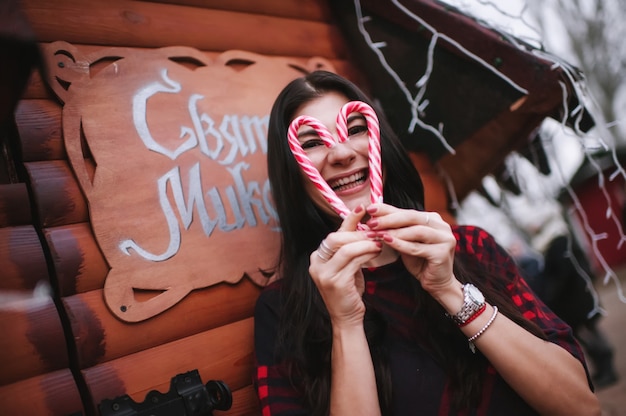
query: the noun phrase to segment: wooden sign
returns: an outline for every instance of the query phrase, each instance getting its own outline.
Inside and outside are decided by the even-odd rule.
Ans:
[[[87,201],[93,232],[109,268],[104,287],[104,298],[111,312],[123,321],[136,322],[150,318],[173,306],[193,290],[224,282],[236,283],[245,276],[261,286],[266,284],[277,259],[280,238],[275,209],[271,198],[266,165],[266,137],[269,110],[276,96],[287,82],[314,69],[333,69],[325,60],[315,58],[303,63],[281,58],[272,58],[241,51],[227,51],[213,58],[193,48],[173,47],[150,50],[107,48],[85,55],[67,42],[53,42],[44,50],[49,70],[47,81],[63,104],[62,124],[65,147],[74,174]]]

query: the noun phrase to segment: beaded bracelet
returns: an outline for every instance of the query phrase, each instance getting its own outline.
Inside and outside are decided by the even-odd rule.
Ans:
[[[477,333],[472,336],[468,338],[469,346],[470,350],[474,353],[475,353],[475,346],[473,342],[474,341],[480,337],[491,325],[495,319],[498,312],[498,310],[497,306],[493,306],[494,311],[491,317],[487,322]]]

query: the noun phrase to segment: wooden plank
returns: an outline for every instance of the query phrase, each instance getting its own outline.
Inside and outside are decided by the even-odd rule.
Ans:
[[[63,297],[102,288],[109,269],[105,259],[98,246],[89,223],[81,223],[45,229],[44,234],[51,252],[59,289],[59,296]]]
[[[14,226],[31,224],[32,220],[31,215],[31,207],[26,185],[23,183],[16,183],[14,184],[4,184],[0,185],[0,227]]]
[[[0,385],[8,384],[68,367],[67,349],[63,330],[57,310],[51,298],[46,296],[36,296],[24,299],[4,301],[0,303],[0,352],[0,369]]]
[[[425,210],[439,213],[445,221],[451,224],[455,224],[456,220],[454,216],[450,211],[450,205],[447,190],[442,179],[437,175],[428,173],[424,174],[420,172],[425,194]]]
[[[55,97],[51,92],[46,86],[42,77],[41,73],[39,69],[33,69],[30,77],[26,85],[25,90],[22,95],[22,99],[49,99]]]
[[[107,398],[111,399],[127,393],[134,401],[141,402],[150,390],[165,392],[169,389],[171,377],[197,368],[204,382],[211,380],[220,380],[226,383],[231,390],[235,391],[250,384],[253,370],[253,319],[249,318],[244,320],[133,354],[86,369],[82,371],[95,405]]]
[[[415,152],[409,152],[410,159],[420,174],[424,189],[425,199],[425,210],[430,211],[438,212],[444,220],[451,224],[456,223],[456,219],[450,210],[450,204],[448,192],[446,186],[445,180],[431,162],[426,154]]]
[[[31,291],[41,282],[47,283],[49,277],[44,253],[37,233],[33,226],[29,226],[5,227],[0,229],[0,271],[1,269],[0,288],[4,291]]]
[[[37,0],[23,0],[22,6],[39,40],[45,42],[61,39],[71,43],[147,47],[157,47],[183,45],[203,50],[221,51],[235,49],[270,55],[307,56],[319,56],[329,58],[346,58],[347,48],[338,29],[332,24],[217,10],[124,0],[90,3],[88,10],[81,0],[61,0],[53,2]]]
[[[510,152],[518,149],[541,123],[545,117],[542,113],[527,112],[524,107],[516,111],[505,111],[494,120],[486,124],[478,131],[464,140],[455,150],[456,154],[447,154],[436,163],[447,174],[454,187],[458,199],[462,200],[472,191],[480,187],[483,177],[495,171]]]
[[[231,392],[233,401],[232,406],[228,411],[221,411],[217,410],[213,411],[213,416],[223,416],[227,415],[234,416],[243,416],[260,415],[261,413],[259,400],[255,390],[252,384],[249,385]]]
[[[62,108],[57,102],[50,100],[36,100],[22,100],[19,102],[15,112],[15,119],[21,144],[23,161],[33,161],[62,159],[67,158],[62,137],[62,131],[61,118]]]
[[[327,0],[266,0],[262,1],[238,0],[145,0],[160,3],[164,3],[191,6],[211,9],[215,9],[265,15],[280,17],[284,17],[316,21],[330,21],[332,16],[327,4]]]
[[[102,290],[92,291],[65,298],[63,302],[71,320],[72,331],[76,336],[76,341],[79,366],[84,368],[115,359],[179,339],[247,318],[253,315],[254,304],[260,289],[246,278],[235,285],[220,284],[211,288],[195,291],[178,304],[155,318],[133,324],[128,324],[116,318],[103,302]]]
[[[29,162],[24,164],[30,177],[41,227],[48,227],[85,222],[89,219],[86,202],[66,160],[53,161]]]
[[[0,386],[0,407],[3,415],[63,415],[84,414],[84,410],[79,392],[72,374],[69,369],[61,370],[37,376],[8,385]]]

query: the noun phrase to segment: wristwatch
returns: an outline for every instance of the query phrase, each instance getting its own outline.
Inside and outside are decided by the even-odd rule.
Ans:
[[[459,325],[462,325],[476,313],[482,309],[485,305],[485,299],[483,294],[477,287],[470,283],[467,283],[463,285],[464,302],[462,307],[459,312],[452,316],[453,320]]]

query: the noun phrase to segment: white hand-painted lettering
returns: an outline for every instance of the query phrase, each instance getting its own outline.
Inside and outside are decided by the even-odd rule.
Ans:
[[[252,227],[257,226],[257,217],[255,211],[263,224],[268,224],[272,218],[277,218],[275,210],[271,204],[269,188],[269,179],[265,181],[262,192],[259,182],[253,181],[246,182],[241,173],[249,168],[249,164],[241,162],[226,170],[232,175],[234,186],[227,186],[224,190],[225,195],[235,219],[233,223],[228,222],[224,200],[218,188],[214,186],[206,192],[216,217],[211,218],[205,201],[199,161],[190,168],[188,177],[187,198],[185,199],[182,180],[179,167],[174,168],[161,177],[158,181],[159,202],[169,230],[169,246],[163,254],[154,254],[141,247],[132,239],[123,240],[118,246],[125,254],[130,255],[130,249],[136,251],[138,255],[149,261],[163,261],[172,257],[179,251],[181,243],[181,234],[178,217],[186,230],[190,228],[193,221],[194,211],[199,217],[203,232],[207,237],[211,235],[217,226],[221,231],[226,232],[242,228],[247,225]],[[167,195],[167,186],[168,182],[174,199],[175,211]]]
[[[156,254],[144,249],[132,239],[125,239],[119,245],[120,250],[129,256],[132,250],[148,261],[164,261],[174,256],[181,248],[181,232],[178,221],[187,230],[191,227],[194,215],[198,218],[204,234],[208,237],[212,235],[217,227],[222,233],[240,229],[246,226],[255,227],[260,223],[266,225],[273,219],[277,220],[277,214],[272,204],[269,180],[264,181],[262,188],[258,181],[246,181],[242,174],[250,168],[249,163],[241,161],[230,167],[238,158],[256,154],[260,150],[264,155],[267,151],[266,136],[269,116],[260,117],[256,116],[224,115],[218,129],[214,120],[206,113],[200,112],[198,104],[205,98],[200,94],[191,94],[187,107],[192,127],[181,125],[179,138],[184,140],[174,151],[161,144],[152,136],[147,121],[148,99],[159,93],[177,94],[182,91],[181,84],[170,79],[165,68],[161,73],[162,80],[148,84],[133,97],[133,122],[140,137],[147,149],[164,155],[174,160],[183,153],[198,147],[201,154],[223,166],[230,166],[226,168],[232,178],[232,184],[219,189],[214,186],[204,192],[206,184],[202,184],[201,165],[199,161],[189,168],[187,188],[183,184],[179,166],[175,167],[157,180],[157,187],[160,205],[168,228],[169,242],[164,253]],[[174,204],[170,201],[167,192],[169,182]],[[212,164],[211,169],[224,169]]]
[[[200,148],[203,153],[211,159],[216,160],[224,147],[223,140],[220,134],[214,127],[214,121],[205,113],[199,115],[197,108],[197,102],[204,97],[198,94],[195,94],[190,97],[188,107],[190,114],[196,133],[196,134],[200,141]],[[213,150],[210,149],[207,140],[207,134],[215,138],[215,145]],[[203,122],[207,126],[203,129]]]
[[[155,262],[167,260],[177,253],[180,247],[181,237],[177,221],[171,205],[165,196],[166,194],[167,182],[178,173],[178,168],[174,168],[158,180],[158,189],[160,197],[160,204],[168,225],[170,242],[166,250],[161,254],[154,254],[147,251],[138,246],[134,241],[130,239],[122,241],[119,245],[120,250],[127,255],[131,255],[130,250],[134,250],[142,257],[147,260]]]
[[[215,122],[208,114],[199,112],[197,103],[205,97],[200,94],[191,94],[188,103],[188,111],[193,127],[185,126],[180,127],[180,139],[186,139],[175,150],[171,150],[161,144],[152,136],[147,121],[147,100],[158,93],[180,93],[182,89],[181,84],[174,81],[169,78],[165,69],[161,73],[164,82],[154,82],[139,90],[133,99],[133,121],[139,136],[148,149],[166,156],[173,160],[185,152],[199,146],[201,152],[210,159],[218,161],[223,165],[231,164],[238,155],[243,157],[256,153],[259,148],[265,154],[267,150],[266,133],[269,120],[268,114],[262,117],[254,116],[224,115],[218,130]],[[220,156],[225,150],[225,140],[230,146],[225,156],[219,161]]]
[[[174,160],[177,156],[194,147],[197,145],[197,139],[188,128],[181,128],[181,138],[186,135],[191,136],[177,148],[173,152],[163,146],[154,139],[151,134],[147,122],[147,100],[152,96],[160,92],[171,93],[177,93],[181,91],[181,84],[170,79],[167,75],[167,71],[164,68],[160,73],[167,87],[159,82],[149,84],[138,92],[133,99],[133,106],[132,111],[134,124],[139,136],[142,140],[148,149],[162,154]]]
[[[235,188],[237,192],[238,198],[242,205],[241,208],[242,209],[246,219],[250,226],[256,226],[257,224],[255,216],[252,207],[255,206],[261,220],[264,224],[268,223],[270,219],[269,215],[265,212],[263,205],[263,200],[253,197],[254,194],[261,194],[261,191],[258,182],[253,181],[248,184],[245,183],[242,177],[241,172],[242,169],[248,169],[249,165],[243,162],[242,162],[227,170],[233,175],[235,183]]]

